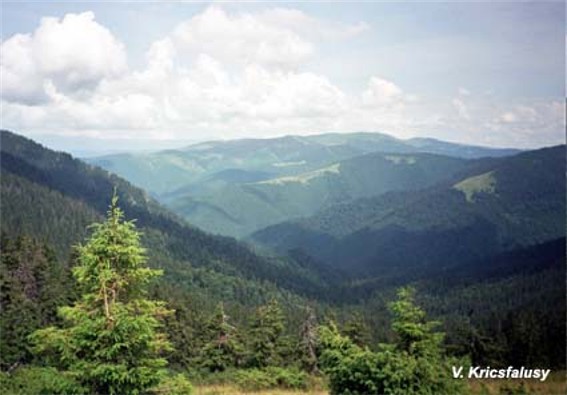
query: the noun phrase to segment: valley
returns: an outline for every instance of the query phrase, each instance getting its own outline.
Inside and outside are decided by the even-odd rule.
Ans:
[[[32,361],[28,348],[22,347],[32,330],[55,319],[54,309],[75,299],[71,276],[77,244],[89,236],[88,225],[103,220],[114,189],[127,219],[135,219],[152,268],[162,269],[165,275],[152,287],[151,294],[166,301],[176,312],[165,328],[176,350],[169,358],[175,369],[189,369],[201,388],[223,388],[227,382],[255,386],[266,371],[230,370],[250,366],[258,315],[271,309],[278,314],[277,366],[290,366],[291,371],[276,371],[285,380],[306,380],[295,361],[303,360],[301,329],[313,313],[319,323],[337,322],[343,333],[376,351],[376,344],[393,340],[388,307],[400,287],[411,285],[417,292],[419,305],[442,324],[447,349],[455,356],[468,356],[474,363],[498,366],[510,363],[541,364],[564,370],[565,329],[562,323],[566,306],[563,276],[565,261],[565,145],[526,151],[486,149],[426,140],[401,141],[379,134],[327,135],[259,141],[211,142],[172,152],[151,154],[155,162],[145,159],[135,162],[130,154],[94,159],[87,163],[64,152],[57,152],[9,131],[1,131],[2,273],[5,288],[1,330],[12,334],[3,345],[2,368]],[[218,361],[227,372],[220,375],[211,365],[210,343],[219,318],[230,320],[236,347]],[[128,178],[113,173],[112,167],[124,158],[128,158]],[[29,319],[24,327],[18,324],[21,311]],[[324,392],[325,382],[310,389]],[[135,186],[143,179],[148,190]]]

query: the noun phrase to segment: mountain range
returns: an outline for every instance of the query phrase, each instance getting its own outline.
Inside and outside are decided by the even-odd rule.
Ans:
[[[125,155],[135,176],[128,180],[94,164],[89,164],[66,153],[54,151],[10,131],[0,131],[0,198],[2,245],[11,246],[0,262],[0,277],[22,283],[23,291],[7,289],[27,306],[36,303],[25,268],[41,266],[54,255],[60,272],[74,264],[74,246],[88,236],[88,225],[103,219],[115,188],[127,219],[135,219],[152,266],[164,269],[164,277],[151,291],[177,311],[167,330],[180,352],[175,357],[180,365],[187,364],[198,334],[217,304],[225,301],[228,313],[242,326],[256,306],[274,298],[283,301],[291,331],[299,331],[306,305],[313,306],[322,317],[334,317],[342,323],[355,312],[362,312],[376,342],[391,335],[387,331],[386,301],[391,300],[397,287],[410,284],[418,288],[420,303],[435,317],[442,320],[454,352],[470,355],[476,363],[535,364],[565,368],[565,145],[521,152],[460,146],[428,139],[401,141],[384,135],[362,134],[337,134],[269,140],[246,140],[200,144],[181,150],[148,154],[155,162],[137,155]],[[17,325],[19,315],[13,314],[7,328],[22,339],[39,323]],[[150,184],[170,186],[165,180],[171,179],[175,187],[161,194],[136,187],[136,178]],[[200,171],[183,171],[178,154],[200,159]],[[73,288],[62,275],[53,304],[60,303]],[[239,227],[227,227],[222,215],[212,216],[219,207],[236,219]],[[200,226],[223,233],[239,235],[244,241],[209,233]],[[195,208],[186,212],[188,199]],[[109,166],[116,156],[104,158]],[[27,257],[37,263],[26,266]],[[20,237],[33,237],[33,244]],[[178,213],[163,205],[164,200]],[[210,204],[210,213],[201,207]]]
[[[298,249],[319,260],[348,271],[369,274],[415,271],[428,267],[446,267],[487,257],[494,254],[559,238],[565,236],[565,145],[526,152],[503,158],[473,161],[456,168],[455,173],[436,185],[418,190],[390,192],[329,207],[310,217],[274,225],[253,234],[251,240],[282,252]]]
[[[186,288],[199,276],[208,275],[211,270],[220,278],[218,286],[222,288],[221,282],[229,283],[236,278],[244,286],[254,289],[260,285],[260,281],[275,283],[282,287],[297,291],[301,288],[307,293],[318,290],[321,285],[316,274],[288,259],[263,257],[256,254],[248,247],[229,238],[212,236],[189,224],[162,206],[145,192],[117,176],[97,167],[85,163],[64,152],[55,152],[19,135],[3,130],[0,134],[0,141],[2,232],[9,235],[25,234],[42,240],[54,248],[61,259],[67,260],[72,252],[72,247],[87,235],[87,226],[104,217],[114,188],[127,218],[136,219],[136,224],[144,233],[143,242],[148,248],[151,259],[166,270],[166,274]],[[199,268],[206,268],[206,274]]]
[[[382,133],[355,133],[351,134],[330,133],[310,136],[289,136],[271,139],[249,139],[200,143],[178,150],[169,150],[146,154],[120,154],[88,159],[92,163],[124,177],[134,184],[146,189],[151,195],[196,226],[211,232],[241,238],[269,225],[313,214],[323,208],[338,203],[395,190],[420,188],[434,183],[458,170],[466,159],[482,157],[499,157],[519,152],[512,149],[498,149],[463,145],[423,138],[401,140]]]

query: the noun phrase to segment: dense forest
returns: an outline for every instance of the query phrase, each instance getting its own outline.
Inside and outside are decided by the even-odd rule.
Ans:
[[[416,191],[400,191],[333,206],[297,223],[287,223],[255,235],[264,245],[248,245],[230,238],[205,233],[161,206],[147,193],[115,175],[60,152],[55,152],[11,132],[1,131],[1,238],[0,385],[10,393],[189,393],[198,383],[236,383],[244,392],[274,387],[306,390],[318,386],[334,393],[464,393],[463,383],[450,377],[452,365],[529,366],[565,370],[565,188],[564,147],[523,153],[507,158],[476,160],[450,173],[451,180]],[[121,290],[115,313],[124,317],[122,332],[115,333],[98,292],[103,277]],[[120,253],[120,262],[100,274],[94,261]],[[497,186],[479,188],[477,176],[492,172]],[[359,251],[358,260],[341,264],[326,257],[348,257]],[[101,315],[99,321],[88,314],[90,302]],[[128,321],[132,311],[143,312],[139,321]],[[114,345],[129,355],[114,358]],[[361,246],[372,246],[369,256],[362,255]],[[465,239],[463,250],[449,248]],[[135,369],[137,373],[124,375],[123,369]],[[301,245],[288,235],[300,235]],[[396,252],[391,246],[395,240],[400,246]],[[139,280],[139,288],[128,288]],[[407,228],[422,231],[408,234]]]

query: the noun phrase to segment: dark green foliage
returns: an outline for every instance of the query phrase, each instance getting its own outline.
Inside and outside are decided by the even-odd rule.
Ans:
[[[272,300],[267,304],[259,307],[256,312],[249,333],[250,342],[249,344],[250,356],[249,364],[251,367],[262,368],[268,366],[277,366],[281,364],[281,356],[282,336],[285,325],[283,312],[279,304],[276,300]]]
[[[321,350],[321,365],[325,373],[329,375],[331,391],[335,394],[446,394],[464,393],[464,381],[454,379],[451,375],[451,366],[461,366],[464,362],[451,358],[447,358],[442,347],[443,334],[433,330],[437,323],[425,320],[425,313],[413,303],[413,289],[403,288],[398,291],[398,300],[389,306],[393,314],[392,328],[397,336],[395,344],[381,344],[377,352],[357,346],[347,337],[340,335],[335,325],[322,327],[320,332]]]
[[[564,324],[567,304],[565,289],[565,237],[542,245],[517,250],[482,261],[471,267],[465,267],[439,273],[421,282],[421,293],[424,297],[424,304],[430,312],[443,319],[449,342],[455,354],[470,355],[474,364],[507,367],[510,363],[527,365],[552,366],[562,370],[565,366],[567,332]]]
[[[78,264],[72,271],[80,288],[81,298],[75,305],[60,308],[59,313],[66,325],[61,328],[49,327],[37,331],[30,336],[36,353],[46,354],[49,361],[74,378],[92,394],[138,394],[160,383],[166,374],[165,366],[167,362],[160,354],[172,346],[159,331],[161,318],[171,313],[165,308],[163,303],[147,299],[147,287],[150,280],[162,272],[145,267],[146,259],[139,240],[140,236],[132,222],[124,222],[121,210],[115,205],[118,198],[114,197],[105,223],[93,225],[93,234],[85,245],[79,247]]]
[[[242,389],[246,391],[255,391],[276,388],[283,388],[299,390],[306,388],[308,383],[306,373],[295,368],[283,368],[272,366],[262,369],[253,369],[237,371],[234,376],[235,383]]]
[[[30,367],[20,368],[10,373],[6,373],[0,372],[0,393],[7,395],[60,395],[75,394],[77,395],[90,393],[85,388],[81,387],[77,381],[69,374],[64,374],[51,367]]]
[[[345,324],[343,328],[342,333],[352,340],[354,344],[358,345],[360,347],[371,346],[371,336],[370,329],[368,325],[360,312],[356,312],[348,320]]]
[[[161,206],[144,191],[133,186],[126,181],[104,170],[87,164],[65,153],[52,151],[30,140],[7,131],[0,131],[1,167],[2,229],[11,236],[23,233],[45,240],[55,247],[58,256],[65,261],[72,247],[84,237],[86,226],[94,221],[98,221],[104,216],[109,195],[116,186],[126,217],[137,219],[137,225],[144,233],[144,243],[148,248],[151,259],[162,262],[172,271],[181,265],[185,270],[189,261],[193,267],[205,267],[227,276],[234,276],[263,281],[277,282],[279,286],[301,293],[317,294],[324,288],[315,271],[303,268],[290,259],[264,258],[232,239],[209,235],[189,225]]]
[[[235,326],[230,324],[229,318],[225,312],[222,302],[220,303],[209,321],[205,330],[208,341],[203,347],[199,358],[200,362],[200,366],[212,372],[221,371],[238,366],[242,363],[244,350]]]
[[[169,367],[204,379],[221,376],[233,384],[239,376],[244,388],[303,388],[304,372],[316,373],[320,366],[333,377],[336,387],[359,393],[378,392],[386,379],[392,381],[388,391],[412,391],[415,379],[429,380],[438,361],[432,356],[446,348],[452,355],[469,356],[475,364],[492,366],[535,365],[560,369],[565,367],[565,238],[541,244],[558,233],[564,236],[564,173],[564,152],[556,148],[523,154],[514,158],[478,160],[451,181],[428,190],[389,194],[339,206],[301,222],[303,226],[281,234],[284,246],[289,235],[303,243],[284,259],[262,250],[266,257],[231,239],[210,236],[184,223],[127,182],[64,154],[52,152],[26,139],[2,131],[1,213],[2,217],[0,355],[3,388],[19,388],[20,393],[75,392],[61,389],[82,382],[63,373],[56,377],[51,369],[20,368],[20,364],[50,363],[62,372],[70,372],[72,361],[62,361],[54,349],[41,360],[30,356],[26,335],[49,324],[69,333],[73,323],[56,316],[56,308],[71,304],[75,309],[85,305],[70,284],[68,262],[76,262],[70,247],[87,235],[86,225],[103,219],[112,185],[118,185],[126,216],[137,219],[152,267],[163,269],[165,275],[152,285],[145,299],[165,300],[176,312],[159,318],[174,348],[155,358],[169,360]],[[441,322],[447,335],[441,349],[440,337],[410,304],[401,307],[396,322],[412,323],[394,328],[389,326],[388,303],[394,296],[396,288],[412,282],[419,289],[420,305]],[[497,195],[479,191],[468,201],[464,193],[451,187],[457,182],[495,170]],[[147,392],[186,393],[191,388],[184,376],[170,376],[163,369],[162,382]],[[316,353],[315,317],[333,317],[341,331],[331,326],[318,345],[329,344],[324,354]],[[257,174],[219,173],[209,181],[237,183]],[[104,313],[99,325],[89,326],[90,339],[109,340]],[[137,341],[137,336],[127,336],[130,326],[119,335],[126,345]],[[367,271],[360,277],[351,265],[356,259]],[[133,325],[149,326],[149,321],[134,320]],[[344,271],[328,264],[343,263]],[[445,387],[429,387],[442,394]],[[233,373],[244,366],[248,373]],[[93,375],[105,372],[90,369]]]
[[[360,199],[323,210],[312,217],[269,227],[254,234],[252,240],[281,251],[300,249],[315,259],[348,271],[358,277],[365,277],[369,275],[394,276],[407,280],[427,276],[429,271],[452,266],[469,264],[521,246],[529,246],[565,236],[565,146],[559,146],[522,153],[509,158],[480,160],[450,179],[433,187],[417,191],[388,193],[365,199]]]
[[[26,340],[28,335],[39,327],[57,322],[56,313],[57,307],[67,302],[71,296],[72,289],[69,270],[61,265],[56,260],[53,252],[43,244],[26,236],[21,236],[11,240],[3,233],[0,244],[0,297],[2,307],[0,311],[0,332],[2,340],[0,344],[0,369],[13,368],[18,365],[31,362],[33,358],[28,349]]]

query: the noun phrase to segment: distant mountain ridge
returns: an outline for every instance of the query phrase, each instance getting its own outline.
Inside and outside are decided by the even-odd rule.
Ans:
[[[343,134],[339,133],[329,133],[305,136],[288,136],[265,139],[244,139],[224,141],[214,141],[199,143],[175,150],[165,150],[152,153],[132,154],[116,154],[84,159],[89,163],[95,164],[121,176],[157,197],[200,181],[217,172],[229,169],[266,172],[273,177],[303,173],[337,161],[373,152],[407,153],[420,152],[449,155],[466,158],[474,158],[486,156],[504,156],[519,152],[515,149],[499,149],[458,144],[420,138],[401,140],[385,134],[360,132]]]
[[[413,183],[417,189],[439,180],[441,176],[428,177],[428,173],[422,166],[423,178],[411,171],[412,163],[395,163],[396,159],[391,159],[390,163],[398,165],[387,169],[379,161],[389,160],[387,154],[407,155],[414,154],[427,154],[452,156],[461,160],[488,156],[499,157],[519,152],[512,149],[498,149],[450,143],[428,138],[401,140],[385,134],[360,132],[347,134],[333,133],[305,136],[287,136],[269,139],[247,139],[203,142],[177,150],[169,150],[146,154],[122,154],[87,159],[92,163],[124,177],[136,185],[140,186],[188,221],[210,232],[236,237],[243,237],[266,226],[315,213],[319,209],[352,199],[407,188]],[[447,160],[446,174],[450,174],[457,159],[452,164]],[[405,176],[393,169],[405,166],[407,171]],[[379,177],[388,178],[389,182],[381,182]],[[366,155],[374,155],[374,162]],[[368,177],[374,173],[376,178]]]

